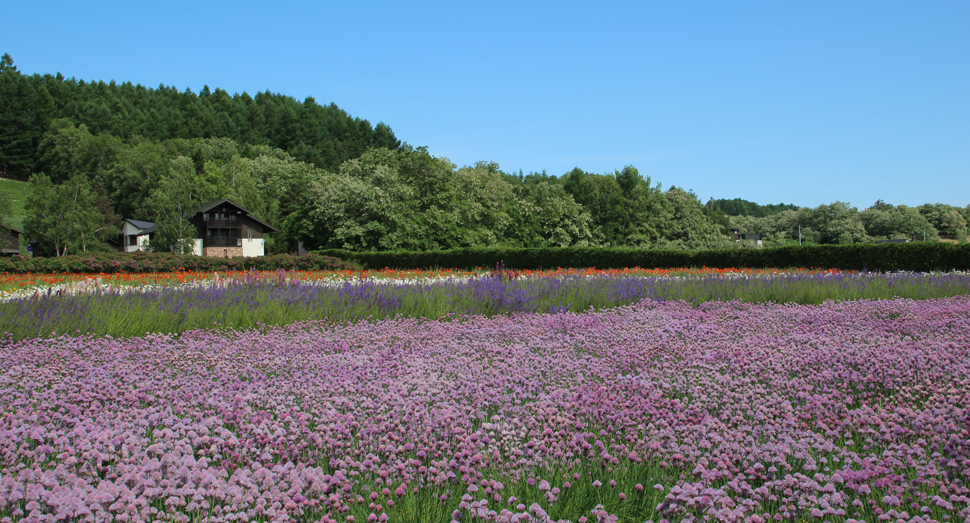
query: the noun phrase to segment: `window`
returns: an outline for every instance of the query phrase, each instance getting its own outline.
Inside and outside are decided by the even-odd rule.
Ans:
[[[203,221],[206,222],[208,221],[208,217],[209,217],[208,213],[204,213],[203,216]]]

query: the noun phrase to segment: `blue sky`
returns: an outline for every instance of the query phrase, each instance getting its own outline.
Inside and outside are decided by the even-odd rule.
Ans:
[[[577,166],[589,172],[612,172],[630,163],[655,182],[693,189],[701,199],[738,197],[761,203],[793,203],[810,207],[842,200],[864,209],[878,199],[906,205],[939,202],[963,206],[970,204],[970,2],[612,2],[605,6],[589,2],[149,2],[8,2],[4,9],[0,46],[24,73],[57,73],[88,80],[129,81],[153,87],[163,84],[198,92],[204,84],[234,93],[268,91],[340,105],[352,115],[389,124],[399,138],[462,165],[491,160],[507,171],[543,171],[559,175]]]

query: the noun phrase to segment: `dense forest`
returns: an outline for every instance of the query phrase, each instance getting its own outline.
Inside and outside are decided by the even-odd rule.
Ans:
[[[936,204],[914,208],[878,202],[863,212],[841,201],[811,209],[784,204],[762,206],[745,200],[711,200],[704,206],[692,192],[674,187],[665,190],[631,165],[610,173],[590,173],[577,168],[560,176],[503,172],[497,164],[485,161],[460,167],[423,149],[400,143],[388,126],[354,118],[333,104],[327,106],[267,92],[253,97],[204,88],[199,94],[161,86],[154,90],[137,85],[82,81],[57,75],[22,75],[7,54],[0,61],[0,168],[4,178],[29,179],[24,226],[26,239],[37,242],[35,252],[46,255],[108,250],[123,217],[154,222],[160,226],[152,248],[181,250],[188,225],[185,216],[206,202],[228,198],[279,229],[267,239],[267,252],[288,252],[297,240],[309,248],[340,248],[354,250],[425,250],[488,246],[618,246],[685,249],[751,246],[735,242],[731,228],[761,236],[767,245],[802,243],[854,243],[897,238],[966,240],[970,209]],[[0,198],[0,219],[9,214],[9,203]]]
[[[25,179],[32,173],[43,168],[41,141],[55,120],[64,119],[84,125],[92,135],[109,135],[126,141],[133,137],[151,140],[206,138],[220,137],[251,145],[266,145],[283,150],[297,160],[324,169],[335,169],[345,160],[358,157],[370,146],[395,149],[401,145],[387,125],[380,123],[373,127],[368,121],[352,117],[334,104],[319,106],[312,97],[300,102],[288,96],[268,92],[257,93],[254,98],[245,93],[232,95],[221,89],[210,91],[207,85],[197,94],[162,85],[155,89],[129,83],[86,82],[61,75],[22,75],[8,53],[0,61],[0,173],[4,178]]]

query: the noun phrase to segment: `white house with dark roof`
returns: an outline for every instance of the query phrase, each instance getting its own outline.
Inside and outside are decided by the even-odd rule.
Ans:
[[[154,223],[130,219],[124,219],[120,233],[120,239],[118,247],[121,252],[134,252],[142,250],[149,250],[150,239],[157,230],[157,225]]]

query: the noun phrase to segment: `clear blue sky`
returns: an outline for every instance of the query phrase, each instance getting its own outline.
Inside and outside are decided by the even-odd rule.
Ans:
[[[944,203],[970,205],[970,2],[825,2],[612,2],[605,6],[589,2],[187,2],[6,2],[0,44],[24,73],[57,73],[88,80],[129,81],[153,87],[163,84],[198,92],[205,84],[235,93],[269,91],[338,105],[355,116],[390,125],[400,139],[462,165],[494,160],[506,171],[543,171],[559,175],[577,166],[590,172],[611,172],[631,163],[655,182],[693,189],[701,199],[740,197],[760,203],[792,203],[809,206],[845,200],[863,209],[878,199],[897,204]]]

